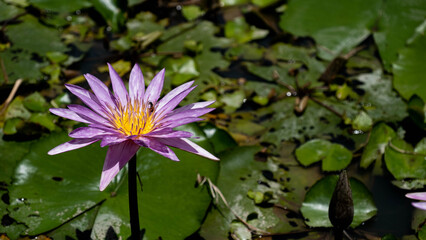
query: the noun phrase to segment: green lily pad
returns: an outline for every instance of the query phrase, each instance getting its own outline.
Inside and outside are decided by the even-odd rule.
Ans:
[[[259,29],[253,26],[251,26],[245,21],[244,17],[238,17],[230,21],[226,21],[224,32],[225,30],[225,36],[228,38],[234,39],[237,43],[245,43],[254,40],[263,38],[268,34],[268,30]]]
[[[383,6],[381,8],[381,15],[379,20],[378,29],[373,34],[375,42],[378,47],[381,59],[386,70],[391,70],[392,63],[396,61],[398,57],[398,51],[404,47],[407,41],[414,33],[416,28],[425,20],[426,10],[426,2],[421,0],[408,0],[404,1],[394,0],[383,2]]]
[[[29,0],[30,3],[36,7],[41,9],[44,10],[48,10],[56,12],[73,12],[80,9],[85,8],[91,7],[92,5],[90,1],[88,0],[76,0],[65,3],[61,1],[51,0]]]
[[[2,1],[0,1],[0,22],[10,19],[24,12],[24,10],[15,6],[7,4]]]
[[[165,67],[168,71],[166,74],[172,78],[172,84],[176,85],[180,85],[199,76],[199,72],[197,71],[195,62],[192,57],[184,56],[182,58],[176,59],[172,58],[168,58],[162,62],[162,66]]]
[[[375,126],[370,134],[369,140],[362,154],[360,166],[363,168],[367,168],[370,164],[376,160],[381,160],[383,154],[388,143],[392,138],[396,137],[396,134],[394,130],[384,123],[380,123]]]
[[[378,15],[378,9],[383,5],[381,1],[358,0],[354,1],[346,1],[332,0],[322,1],[320,5],[315,0],[301,1],[294,0],[289,2],[286,10],[282,16],[279,24],[282,29],[298,36],[309,36],[313,37],[318,45],[319,54],[323,59],[331,60],[340,54],[344,54],[368,37],[370,33],[370,29]]]
[[[0,181],[7,184],[11,183],[15,167],[17,163],[28,151],[28,147],[31,142],[23,142],[5,141],[0,138],[0,154],[2,157],[2,161],[0,161]],[[0,212],[3,214],[5,211]]]
[[[204,13],[199,6],[195,5],[189,5],[187,6],[183,6],[182,9],[182,13],[185,18],[189,21],[191,21],[203,15]]]
[[[394,72],[394,86],[397,91],[406,99],[408,99],[416,93],[425,103],[426,99],[426,91],[423,89],[426,89],[426,69],[424,68],[422,63],[426,62],[426,38],[424,35],[420,35],[409,45],[405,48],[399,51],[399,59],[395,62],[393,66]]]
[[[405,178],[409,178],[426,179],[426,163],[425,159],[426,149],[426,138],[423,138],[417,145],[413,150],[412,146],[403,140],[398,138],[391,139],[390,145],[386,147],[385,152],[385,161],[387,168],[397,180],[401,180]]]
[[[118,237],[127,238],[130,234],[128,209],[126,169],[122,170],[106,190],[99,192],[99,180],[106,150],[95,145],[53,156],[46,155],[48,150],[70,138],[63,134],[53,134],[33,144],[30,153],[25,156],[16,168],[14,182],[10,188],[10,195],[11,203],[9,207],[10,216],[28,227],[22,234],[35,235],[50,231],[66,222],[73,223],[79,216],[99,204],[99,209],[94,220],[92,231],[92,238],[99,239],[104,239],[107,231],[111,226]],[[146,229],[145,236],[149,238],[182,239],[190,235],[198,229],[202,221],[211,199],[206,188],[194,188],[197,173],[215,180],[218,170],[218,163],[180,150],[175,150],[182,162],[173,162],[145,148],[138,152],[138,169],[143,185],[143,192],[139,194],[139,203],[141,227]],[[212,152],[213,149],[201,130],[195,125],[188,125],[180,129],[192,132],[201,138],[196,140],[198,144]]]
[[[362,82],[363,84],[358,86],[366,92],[361,99],[361,103],[367,114],[371,117],[373,121],[386,121],[393,122],[400,121],[407,116],[407,109],[406,105],[403,100],[394,91],[392,87],[392,81],[389,77],[384,75],[381,70],[377,70],[372,73],[358,75],[356,79]]]
[[[32,111],[39,112],[43,112],[47,111],[49,107],[46,101],[42,95],[38,92],[34,92],[28,96],[23,100],[23,104],[25,107],[26,108]]]
[[[341,170],[348,166],[352,159],[352,153],[347,149],[343,146],[339,144],[333,144],[328,141],[320,139],[315,139],[307,142],[302,145],[297,149],[295,153],[297,158],[302,165],[307,166],[315,162],[322,161],[322,169],[325,171],[336,171]]]
[[[352,127],[355,129],[365,132],[370,130],[373,124],[373,121],[369,115],[363,111],[361,111],[355,118],[352,123]]]
[[[45,61],[41,62],[34,60],[28,52],[16,52],[12,48],[0,53],[0,56],[4,63],[8,78],[8,84],[13,83],[20,78],[24,79],[31,83],[35,83],[36,81],[41,80],[43,76],[39,69],[49,64]],[[5,80],[3,74],[0,74],[0,83],[5,83]]]
[[[333,227],[328,217],[328,210],[331,198],[338,179],[338,175],[330,175],[323,178],[313,185],[310,190],[306,194],[305,199],[300,210],[304,216],[306,224],[311,227]],[[351,227],[354,228],[376,215],[377,209],[374,203],[372,195],[362,182],[354,178],[350,178],[350,182],[354,207],[354,216]]]
[[[13,25],[9,25],[7,28],[6,34],[9,38],[13,44],[13,49],[21,49],[36,53],[43,56],[48,52],[64,52],[68,50],[65,45],[60,38],[59,33],[56,29],[50,28],[40,24],[38,20],[30,15],[26,15],[20,18],[23,22],[19,24]]]

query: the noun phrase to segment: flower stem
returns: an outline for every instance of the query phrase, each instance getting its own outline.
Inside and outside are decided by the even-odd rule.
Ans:
[[[140,227],[139,223],[138,204],[137,194],[136,167],[136,153],[130,160],[128,164],[128,184],[129,206],[130,215],[131,235],[131,239],[134,240],[140,240]]]

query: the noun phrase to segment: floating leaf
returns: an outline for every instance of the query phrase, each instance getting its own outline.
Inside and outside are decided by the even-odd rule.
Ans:
[[[5,141],[0,138],[0,155],[2,156],[2,160],[0,162],[0,181],[7,184],[11,183],[15,167],[17,163],[28,151],[28,147],[31,142],[23,142]],[[1,211],[1,214],[5,213],[5,211]]]
[[[0,22],[10,19],[24,12],[24,10],[12,5],[7,4],[2,1],[0,1]]]
[[[387,168],[398,181],[405,178],[411,178],[426,179],[426,163],[425,159],[426,149],[426,138],[419,142],[414,150],[412,146],[403,140],[398,138],[394,138],[390,143],[390,144],[385,150],[385,160]]]
[[[227,21],[225,25],[225,29],[224,29],[226,37],[234,39],[237,43],[243,43],[258,39],[264,38],[268,33],[268,30],[265,30],[259,29],[253,26],[251,26],[245,21],[244,17],[237,17],[231,21]]]
[[[26,108],[32,111],[39,112],[43,112],[47,111],[49,107],[46,101],[42,95],[38,92],[34,92],[28,96],[23,100],[23,104],[25,107]]]
[[[55,29],[47,27],[39,23],[38,20],[30,15],[26,15],[20,18],[23,22],[19,24],[9,25],[7,28],[6,34],[9,38],[13,44],[13,49],[21,49],[36,53],[42,56],[44,56],[47,52],[51,52],[55,51],[60,52],[64,52],[68,50],[63,42],[62,44],[59,34],[59,32]]]
[[[349,164],[352,159],[352,153],[347,149],[343,146],[339,144],[334,144],[322,139],[315,139],[305,143],[298,148],[295,153],[297,158],[302,165],[307,166],[315,162],[322,160],[322,169],[325,171],[335,171],[340,170],[344,168]]]
[[[42,79],[43,76],[39,69],[49,64],[46,62],[40,62],[36,60],[32,59],[31,55],[25,52],[16,52],[11,49],[9,49],[3,52],[0,52],[0,56],[4,63],[8,78],[8,84],[13,83],[17,80],[21,78],[28,81],[28,82],[33,83],[37,81]],[[0,82],[5,84],[5,80],[3,74],[0,74]]]
[[[112,30],[116,32],[121,31],[125,23],[125,17],[123,13],[123,9],[119,8],[124,6],[120,6],[120,1],[114,0],[91,0],[91,2],[96,10],[100,13],[105,20],[112,28]]]
[[[409,99],[412,95],[417,94],[425,103],[426,99],[426,91],[423,90],[426,89],[426,69],[423,64],[426,60],[426,37],[423,35],[421,35],[405,48],[399,51],[399,58],[393,66],[394,72],[394,87],[404,98]]]
[[[162,66],[168,69],[168,73],[165,73],[172,78],[172,84],[176,85],[180,85],[199,76],[199,73],[196,68],[195,62],[192,58],[185,56],[181,57],[183,58],[176,59],[172,58],[168,58],[162,62]]]
[[[361,130],[361,131],[365,132],[370,130],[373,124],[373,122],[369,115],[363,111],[361,111],[355,118],[352,123],[352,127],[357,130]]]
[[[309,36],[313,37],[318,45],[319,54],[323,59],[331,60],[340,54],[344,54],[368,37],[370,33],[370,29],[378,15],[378,9],[383,5],[381,1],[358,0],[352,1],[327,0],[319,4],[314,0],[302,1],[293,1],[289,2],[287,9],[282,16],[280,22],[280,27],[286,31],[288,31],[298,36]]]
[[[191,21],[203,15],[204,13],[199,6],[195,5],[189,5],[187,6],[183,6],[182,9],[182,13],[185,18],[189,21]]]
[[[390,0],[382,3],[383,5],[380,10],[381,14],[379,21],[377,30],[373,34],[375,42],[378,47],[381,59],[386,70],[391,70],[391,66],[397,59],[399,50],[404,47],[408,39],[414,34],[416,27],[420,25],[425,20],[426,10],[426,2],[421,0],[407,0],[403,1],[395,0]]]
[[[320,180],[312,186],[310,190],[306,194],[305,199],[300,210],[305,218],[305,223],[311,227],[332,227],[330,220],[328,218],[328,210],[331,198],[338,179],[338,175],[329,175]],[[355,178],[351,178],[350,181],[354,206],[354,216],[351,227],[356,227],[365,221],[376,215],[377,211],[371,194],[364,184]]]
[[[75,0],[65,3],[60,1],[54,0],[29,0],[30,3],[36,7],[37,7],[43,10],[47,10],[57,12],[72,12],[83,8],[87,8],[92,6],[90,0]]]
[[[360,162],[361,167],[366,168],[370,165],[373,161],[378,160],[380,161],[390,140],[396,136],[396,134],[394,130],[384,123],[380,123],[375,126],[370,134],[369,140],[362,154],[361,159],[361,164]]]

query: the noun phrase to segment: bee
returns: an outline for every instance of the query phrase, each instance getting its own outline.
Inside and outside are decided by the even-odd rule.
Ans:
[[[148,102],[148,109],[151,114],[154,110],[154,106],[152,102]]]

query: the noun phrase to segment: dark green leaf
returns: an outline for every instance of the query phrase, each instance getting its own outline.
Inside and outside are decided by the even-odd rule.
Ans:
[[[67,2],[66,3],[61,1],[53,0],[29,0],[30,3],[36,7],[40,8],[42,10],[48,10],[56,12],[72,12],[83,8],[87,8],[92,6],[90,0],[75,0]]]
[[[95,8],[102,16],[105,20],[112,28],[112,30],[116,32],[121,31],[125,23],[125,17],[123,11],[120,7],[120,1],[116,0],[91,0],[91,2]]]
[[[268,30],[265,30],[259,29],[253,26],[251,26],[245,21],[244,17],[238,17],[230,21],[226,21],[224,32],[225,30],[225,36],[228,38],[234,39],[237,43],[243,43],[251,41],[257,39],[263,38],[268,34]]]
[[[394,87],[404,98],[409,99],[412,95],[417,94],[425,103],[426,99],[426,91],[423,90],[426,89],[426,70],[422,63],[426,62],[426,38],[424,35],[420,35],[409,45],[405,48],[399,51],[399,58],[393,66],[394,72]]]
[[[344,1],[334,0],[323,1],[320,5],[316,0],[300,1],[293,0],[289,2],[287,9],[281,17],[280,26],[281,28],[298,36],[310,36],[314,38],[316,42],[320,46],[318,49],[321,57],[330,60],[340,54],[344,54],[364,40],[370,33],[370,29],[373,25],[378,15],[378,10],[381,6],[382,2],[378,0],[371,1],[367,0]]]
[[[382,156],[389,141],[397,135],[392,128],[383,123],[379,123],[379,124],[375,126],[370,134],[370,137],[367,145],[366,145],[361,157],[361,164],[360,162],[361,167],[366,168],[373,162],[376,160],[380,161]]]
[[[0,22],[10,19],[24,12],[23,9],[21,9],[15,6],[7,4],[2,1],[0,1]]]

